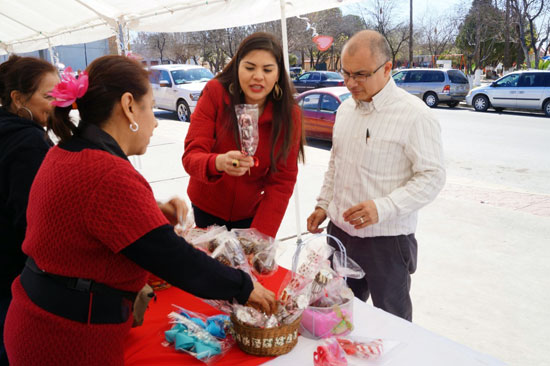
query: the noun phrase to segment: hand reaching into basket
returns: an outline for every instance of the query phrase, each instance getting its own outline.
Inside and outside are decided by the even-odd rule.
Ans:
[[[268,314],[273,314],[276,310],[277,305],[276,302],[275,295],[272,291],[268,290],[262,286],[259,282],[253,281],[254,288],[250,295],[248,300],[247,305],[262,311]]]

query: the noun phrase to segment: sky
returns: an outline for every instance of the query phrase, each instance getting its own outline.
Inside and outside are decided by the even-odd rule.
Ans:
[[[414,19],[420,19],[428,12],[434,12],[438,14],[443,14],[457,6],[464,3],[469,7],[471,3],[471,0],[443,0],[445,1],[437,0],[413,0],[413,15]],[[399,17],[405,19],[409,19],[409,7],[410,3],[409,0],[396,0],[398,4]],[[347,7],[343,5],[342,10],[345,15],[348,14],[353,13],[353,6]],[[374,1],[364,0],[359,3],[368,5],[374,3]]]

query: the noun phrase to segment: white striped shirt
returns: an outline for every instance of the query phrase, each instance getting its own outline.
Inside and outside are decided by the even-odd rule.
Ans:
[[[418,98],[397,87],[391,77],[381,91],[374,96],[372,102],[357,102],[349,97],[338,109],[333,131],[333,142],[329,165],[318,200],[318,206],[326,210],[331,221],[350,235],[360,237],[391,236],[414,233],[416,229],[418,210],[433,200],[445,185],[445,174],[440,125],[430,109]],[[366,200],[374,200],[378,212],[379,223],[357,230],[344,220],[342,214],[351,207]],[[367,128],[370,136],[366,140]]]

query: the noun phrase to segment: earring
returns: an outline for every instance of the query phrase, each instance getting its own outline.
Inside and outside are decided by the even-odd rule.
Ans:
[[[139,129],[139,125],[135,121],[131,121],[133,122],[129,125],[130,130],[133,132],[137,132]]]
[[[32,111],[28,108],[24,106],[19,108],[18,108],[16,112],[17,115],[22,118],[26,118],[25,117],[21,115],[20,111],[22,110],[28,113],[30,116],[29,120],[33,120],[33,116]]]
[[[273,98],[276,100],[281,100],[283,96],[283,91],[278,84],[278,82],[276,82],[273,89]]]
[[[234,84],[232,83],[230,83],[228,87],[228,90],[231,95],[232,95],[236,94],[234,92]]]

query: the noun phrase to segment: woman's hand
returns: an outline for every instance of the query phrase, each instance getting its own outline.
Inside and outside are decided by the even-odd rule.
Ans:
[[[266,289],[257,281],[253,281],[254,288],[249,297],[247,304],[248,305],[264,312],[267,314],[272,314],[276,312],[276,308],[277,306],[275,298],[275,294],[271,291]]]
[[[188,212],[188,208],[184,200],[178,197],[174,197],[169,201],[165,203],[158,203],[158,206],[170,223],[171,225],[175,225],[179,223],[183,224]]]
[[[216,168],[219,172],[224,172],[232,176],[241,176],[245,174],[250,168],[254,166],[254,162],[252,157],[244,155],[239,151],[229,151],[226,153],[217,155],[215,162]]]

